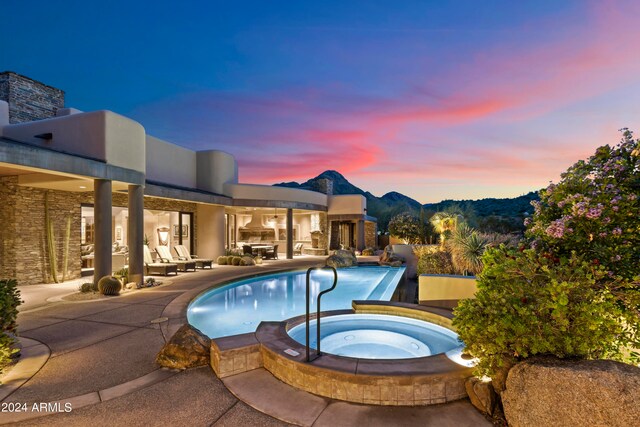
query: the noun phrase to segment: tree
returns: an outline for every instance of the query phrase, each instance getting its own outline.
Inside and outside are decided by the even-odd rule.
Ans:
[[[389,231],[390,235],[401,239],[409,244],[423,244],[427,243],[430,233],[430,229],[427,223],[405,211],[404,213],[394,216],[389,222]],[[423,214],[421,218],[425,215]]]

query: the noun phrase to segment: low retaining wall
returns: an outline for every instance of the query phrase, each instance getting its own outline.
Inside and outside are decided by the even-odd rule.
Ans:
[[[419,276],[419,304],[437,307],[448,308],[455,308],[459,300],[464,299],[475,298],[475,294],[477,290],[476,278],[472,276],[440,275],[432,275],[427,274]]]

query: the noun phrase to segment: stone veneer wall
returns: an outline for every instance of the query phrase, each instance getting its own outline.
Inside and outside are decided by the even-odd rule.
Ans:
[[[50,215],[53,222],[57,249],[58,277],[62,278],[62,256],[67,217],[71,216],[71,233],[70,237],[67,279],[79,278],[81,274],[80,244],[81,240],[81,204],[93,204],[93,192],[69,192],[31,188],[18,185],[18,176],[0,178],[0,235],[0,278],[16,278],[20,285],[52,283],[46,237],[44,201],[46,192],[49,192],[49,201]],[[192,212],[194,216],[193,229],[197,237],[196,204],[175,200],[145,197],[144,202],[145,209]],[[113,193],[112,206],[127,207],[129,196],[125,193]]]
[[[365,247],[369,248],[373,248],[377,247],[377,223],[365,221]]]
[[[318,249],[327,250],[329,245],[329,233],[328,226],[327,213],[323,212],[319,212],[319,227],[322,234],[318,241]]]
[[[6,101],[9,105],[9,120],[10,124],[34,121],[52,117],[56,115],[57,110],[64,107],[64,91],[44,84],[13,72],[2,72],[0,75],[0,100]]]
[[[67,217],[71,217],[71,230],[69,246],[67,279],[78,278],[81,270],[80,247],[81,210],[80,201],[80,193],[38,189],[19,186],[17,176],[0,178],[0,224],[2,224],[2,238],[0,274],[1,278],[16,278],[19,285],[24,285],[51,282],[50,263],[47,247],[45,220],[45,195],[48,191],[49,213],[53,223],[58,265],[58,279],[62,279],[63,248],[66,229]]]

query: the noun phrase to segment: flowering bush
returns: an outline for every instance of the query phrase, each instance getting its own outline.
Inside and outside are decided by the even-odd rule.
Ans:
[[[633,139],[631,131],[625,129],[620,143],[615,147],[605,146],[598,148],[595,154],[586,161],[579,161],[566,171],[558,184],[551,184],[540,192],[540,202],[533,202],[535,212],[528,225],[527,235],[533,239],[534,247],[540,245],[559,257],[568,256],[573,250],[593,264],[606,266],[607,276],[603,280],[619,276],[626,279],[631,279],[640,273],[640,156],[633,151],[639,149],[640,142]]]
[[[531,248],[508,249],[504,247],[488,249],[483,256],[484,271],[479,275],[476,299],[462,301],[456,309],[454,323],[470,354],[480,358],[478,373],[500,378],[513,362],[538,354],[550,354],[561,357],[599,358],[606,357],[638,361],[640,345],[640,162],[640,141],[633,140],[631,132],[625,129],[620,143],[616,147],[602,146],[586,161],[579,161],[562,174],[560,182],[540,191],[540,201],[533,203],[535,214],[525,222]]]
[[[540,354],[550,354],[560,357],[602,358],[622,358],[622,347],[633,341],[634,332],[621,321],[624,316],[623,310],[612,294],[597,287],[596,282],[608,273],[605,268],[582,260],[575,253],[561,260],[532,249],[516,249],[502,246],[486,250],[483,258],[484,269],[477,279],[478,291],[475,298],[461,301],[455,311],[454,325],[460,337],[465,343],[467,352],[481,360],[476,367],[477,374],[494,376],[520,359]]]

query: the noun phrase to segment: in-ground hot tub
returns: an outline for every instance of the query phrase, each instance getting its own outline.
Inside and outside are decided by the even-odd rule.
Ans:
[[[462,348],[463,344],[459,341],[456,333],[451,330],[435,324],[421,320],[393,315],[375,314],[344,314],[321,318],[321,352],[333,355],[367,359],[404,359],[430,356]],[[289,335],[299,343],[306,345],[306,325],[302,323],[288,330]],[[317,350],[317,322],[314,318],[310,323],[310,347]]]
[[[387,405],[427,405],[443,403],[467,397],[464,383],[472,374],[473,362],[462,357],[462,347],[451,325],[452,311],[403,303],[376,301],[353,301],[351,310],[337,310],[321,313],[321,331],[329,340],[321,340],[322,356],[315,358],[315,350],[310,350],[311,362],[306,362],[304,315],[278,322],[261,322],[255,333],[212,339],[211,366],[219,377],[223,378],[258,368],[264,368],[281,381],[305,391],[334,399],[368,404]],[[430,338],[441,333],[442,342],[435,342]],[[331,317],[338,319],[334,326]],[[299,339],[294,340],[289,332]],[[379,357],[384,353],[388,358]],[[369,353],[373,349],[373,359]]]

